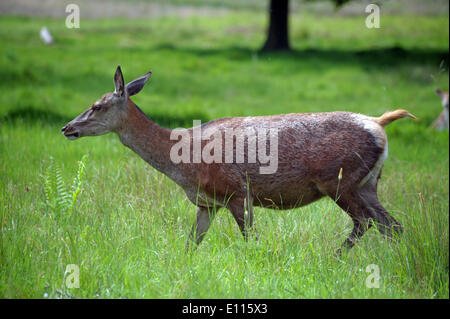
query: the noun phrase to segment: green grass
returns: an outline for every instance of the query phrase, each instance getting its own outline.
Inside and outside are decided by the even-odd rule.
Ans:
[[[214,17],[162,18],[147,20],[111,20],[81,21],[81,30],[65,29],[63,19],[41,19],[17,17],[0,17],[0,143],[0,298],[58,298],[70,295],[85,298],[449,298],[449,132],[435,132],[428,127],[442,109],[434,88],[448,89],[449,16],[382,16],[382,29],[371,30],[364,28],[364,17],[323,17],[304,14],[291,17],[293,53],[263,54],[256,52],[264,40],[265,14],[242,11]],[[191,255],[184,254],[185,240],[195,218],[195,207],[186,199],[182,190],[123,146],[114,134],[68,142],[60,133],[60,128],[103,94],[113,89],[113,73],[119,63],[128,82],[152,69],[152,79],[134,100],[147,114],[161,124],[171,127],[191,125],[193,119],[209,120],[219,117],[344,110],[378,116],[387,110],[403,107],[419,117],[419,123],[406,119],[393,123],[387,128],[390,154],[384,169],[379,192],[380,201],[404,225],[405,231],[399,242],[387,242],[374,230],[370,230],[357,246],[339,260],[333,254],[351,230],[351,219],[328,198],[298,210],[278,211],[257,208],[255,214],[260,240],[244,242],[230,213],[221,210],[199,249]],[[44,180],[52,157],[61,168],[61,177],[69,188],[83,154],[88,154],[84,180],[72,214],[65,214],[46,205]],[[65,287],[64,271],[69,263],[80,266],[80,289]],[[381,278],[379,289],[366,288],[366,267],[371,264],[379,265]],[[42,25],[49,27],[57,42],[52,46],[42,46],[38,34]]]

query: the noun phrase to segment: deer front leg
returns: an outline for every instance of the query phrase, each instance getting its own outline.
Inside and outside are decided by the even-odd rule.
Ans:
[[[197,218],[195,223],[194,223],[188,239],[186,245],[186,251],[189,251],[192,240],[197,246],[203,240],[204,236],[209,228],[210,224],[214,217],[216,212],[216,208],[201,207],[197,207]]]
[[[253,226],[254,218],[252,200],[250,199],[249,201],[245,200],[238,200],[230,203],[228,207],[237,223],[244,238],[247,242],[249,236],[249,232],[252,231],[254,234],[256,239],[258,239],[257,233]]]

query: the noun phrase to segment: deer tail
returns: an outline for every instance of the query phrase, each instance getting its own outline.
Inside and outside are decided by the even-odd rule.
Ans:
[[[407,111],[403,109],[399,109],[394,111],[384,113],[383,115],[377,118],[375,118],[375,122],[384,127],[385,126],[398,119],[406,117],[410,117],[414,119],[414,120],[418,120],[417,117],[416,117]]]

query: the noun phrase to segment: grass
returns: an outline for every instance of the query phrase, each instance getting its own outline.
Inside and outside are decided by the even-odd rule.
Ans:
[[[0,36],[4,43],[0,49],[0,296],[4,298],[61,298],[71,296],[88,298],[449,298],[449,132],[435,132],[428,127],[442,109],[434,88],[448,89],[449,16],[382,16],[382,29],[371,30],[364,28],[364,17],[327,17],[302,14],[292,16],[292,44],[295,49],[292,53],[262,54],[257,52],[264,39],[265,15],[244,10],[213,17],[163,18],[148,20],[82,20],[80,30],[65,29],[64,19],[43,19],[19,17],[0,17]],[[420,118],[419,123],[404,119],[387,127],[390,154],[384,169],[379,192],[380,201],[403,224],[405,231],[399,242],[387,242],[374,230],[370,230],[355,248],[338,260],[334,254],[352,228],[350,218],[330,200],[326,199],[297,210],[277,211],[257,208],[255,214],[260,240],[244,242],[231,215],[221,210],[199,249],[192,255],[184,254],[184,245],[195,216],[195,209],[178,186],[146,164],[111,135],[68,142],[60,133],[60,128],[103,94],[112,90],[114,69],[120,63],[127,81],[152,69],[152,80],[134,100],[151,118],[168,127],[189,126],[193,119],[209,120],[219,117],[344,110],[377,116],[393,108],[404,107]],[[76,173],[78,162],[87,153],[84,181],[72,214],[64,214],[46,205],[45,175],[53,160],[61,169],[61,178],[68,189]],[[67,289],[64,274],[69,263],[80,267],[80,288]],[[366,267],[375,263],[380,269],[380,289],[366,288]],[[51,46],[42,45],[37,33],[43,24],[49,27],[57,42]]]

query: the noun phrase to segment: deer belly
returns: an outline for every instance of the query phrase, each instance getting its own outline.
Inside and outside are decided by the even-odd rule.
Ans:
[[[267,191],[259,192],[255,189],[252,191],[256,191],[254,202],[254,206],[265,207],[275,209],[289,209],[304,206],[317,200],[325,196],[319,190],[315,184],[312,182],[306,185],[297,184],[293,183],[268,192]]]

